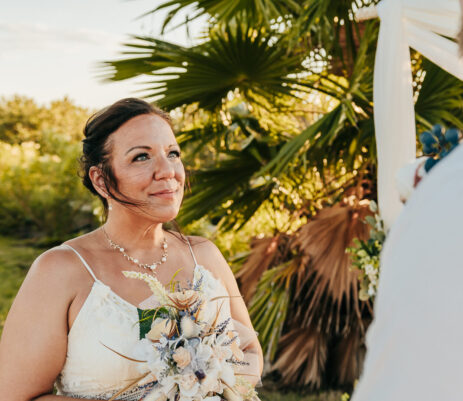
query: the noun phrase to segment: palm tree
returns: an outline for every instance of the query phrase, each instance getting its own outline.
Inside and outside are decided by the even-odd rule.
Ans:
[[[185,200],[180,222],[185,225],[205,217],[216,223],[221,232],[242,230],[264,209],[287,211],[288,221],[266,237],[253,239],[250,254],[237,260],[240,267],[237,276],[268,359],[281,374],[284,383],[306,385],[318,388],[328,385],[351,386],[361,371],[364,332],[372,318],[371,304],[358,299],[356,273],[350,270],[350,262],[345,251],[355,237],[366,239],[369,235],[362,220],[368,213],[368,200],[375,198],[376,145],[374,136],[372,91],[373,69],[379,21],[358,24],[353,17],[355,10],[371,1],[323,0],[286,1],[280,0],[173,0],[164,2],[150,13],[169,9],[162,29],[168,29],[180,11],[189,10],[190,20],[208,15],[207,34],[199,45],[184,47],[151,37],[133,37],[125,46],[125,59],[103,63],[104,75],[111,80],[123,80],[138,76],[147,77],[146,96],[167,109],[188,110],[195,122],[179,132],[179,141],[192,151],[201,153],[212,146],[213,162],[202,161],[192,173],[193,191]],[[415,106],[418,130],[439,123],[463,128],[462,102],[463,84],[414,52]],[[312,107],[320,98],[327,99],[327,107]],[[289,229],[296,220],[297,229]]]

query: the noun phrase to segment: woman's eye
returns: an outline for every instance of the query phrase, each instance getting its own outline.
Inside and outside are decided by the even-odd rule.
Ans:
[[[144,161],[149,159],[149,154],[147,153],[141,153],[134,157],[132,161],[134,162],[139,161]],[[176,151],[170,151],[168,155],[169,158],[180,158],[180,152],[175,150]]]
[[[148,154],[147,153],[143,153],[138,155],[132,160],[135,161],[142,161],[147,160],[148,156]]]
[[[169,157],[173,156],[172,155],[176,158],[179,158],[181,156],[179,151],[175,150],[170,152],[169,153]]]

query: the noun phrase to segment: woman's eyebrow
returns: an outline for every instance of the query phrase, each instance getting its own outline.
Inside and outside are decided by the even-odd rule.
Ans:
[[[125,153],[127,155],[129,152],[135,149],[140,148],[144,149],[151,150],[151,147],[149,146],[145,146],[140,145],[132,147]],[[167,148],[171,148],[174,147],[178,148],[178,144],[172,144]]]
[[[124,154],[126,155],[131,151],[135,149],[140,148],[144,149],[151,150],[151,147],[147,146],[135,146],[131,148]]]

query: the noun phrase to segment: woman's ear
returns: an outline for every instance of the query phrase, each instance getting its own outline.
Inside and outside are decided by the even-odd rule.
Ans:
[[[89,177],[96,191],[103,197],[107,199],[111,197],[109,195],[107,192],[105,182],[100,168],[96,166],[92,166],[89,170]]]

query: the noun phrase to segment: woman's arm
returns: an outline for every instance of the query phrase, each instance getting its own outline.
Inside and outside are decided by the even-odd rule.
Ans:
[[[10,401],[51,400],[67,400],[71,398],[52,395],[54,381],[62,369],[66,358],[68,325],[67,316],[69,306],[76,295],[77,283],[82,282],[82,275],[70,262],[68,251],[55,248],[44,253],[37,258],[32,265],[16,297],[6,320],[0,343],[0,398]]]
[[[237,282],[231,269],[219,249],[212,242],[202,239],[200,241],[196,241],[195,252],[199,260],[203,261],[204,265],[208,267],[216,277],[220,279],[224,284],[230,296],[230,302],[232,318],[244,325],[251,333],[252,338],[245,350],[256,355],[258,360],[259,368],[259,375],[262,375],[263,365],[263,356],[262,349],[254,330],[245,302],[241,296]]]

